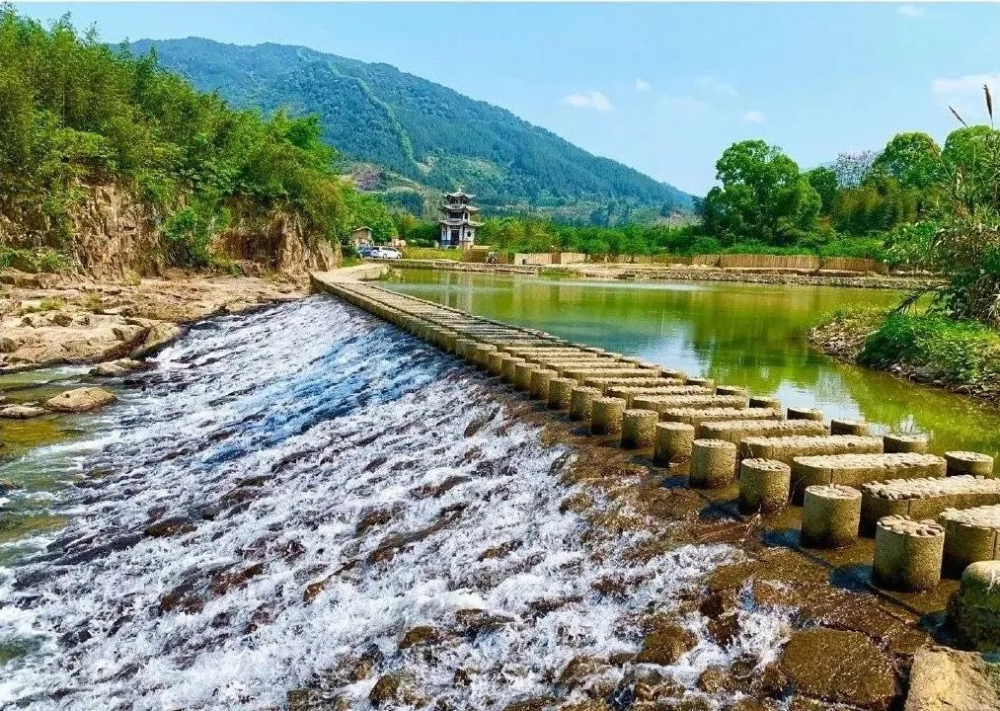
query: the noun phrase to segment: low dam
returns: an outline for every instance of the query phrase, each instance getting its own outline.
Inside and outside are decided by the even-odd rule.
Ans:
[[[950,611],[959,630],[980,630],[970,644],[997,644],[1000,632],[982,633],[983,622],[1000,612],[1000,587],[983,595],[983,576],[1000,576],[1000,496],[991,455],[964,451],[929,452],[926,439],[918,435],[891,434],[874,438],[863,420],[826,419],[820,410],[787,408],[771,397],[756,397],[738,384],[691,377],[679,370],[560,339],[541,331],[508,325],[359,281],[345,281],[329,275],[313,275],[313,285],[398,326],[526,394],[558,416],[568,418],[607,445],[632,450],[658,466],[678,465],[687,471],[686,486],[704,491],[731,492],[743,515],[791,513],[800,520],[800,547],[817,551],[860,549],[870,568],[867,584],[908,604],[942,585],[942,576],[963,577],[963,588],[955,596]],[[961,605],[966,586],[976,591],[976,605]]]

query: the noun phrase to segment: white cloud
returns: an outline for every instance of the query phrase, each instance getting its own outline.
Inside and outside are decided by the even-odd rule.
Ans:
[[[758,124],[764,124],[767,118],[763,112],[752,110],[744,112],[741,117],[743,121]]]
[[[576,93],[564,97],[563,103],[578,109],[593,109],[604,112],[608,111],[612,108],[612,104],[606,95],[599,91],[592,90]]]
[[[958,77],[945,77],[936,79],[931,82],[931,91],[938,98],[942,105],[952,106],[962,114],[967,121],[977,120],[985,110],[984,85],[988,86],[993,97],[1000,97],[1000,73],[982,73],[965,75]]]
[[[915,18],[923,16],[925,12],[924,8],[909,4],[903,4],[898,7],[898,13],[907,17]]]
[[[637,78],[635,81],[635,90],[639,92],[644,92],[649,90],[652,88],[649,82],[641,78]]]
[[[700,86],[711,91],[733,98],[739,97],[739,91],[734,87],[711,76],[702,76],[699,81]]]

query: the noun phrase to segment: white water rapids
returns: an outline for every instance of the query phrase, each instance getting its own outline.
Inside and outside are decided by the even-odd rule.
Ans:
[[[495,401],[486,379],[366,314],[328,298],[314,297],[247,315],[212,319],[160,354],[153,371],[129,376],[119,403],[102,412],[95,436],[70,445],[75,485],[60,493],[52,508],[73,518],[39,554],[14,568],[0,569],[0,639],[31,639],[34,651],[7,663],[0,674],[0,703],[33,709],[257,709],[284,706],[287,691],[322,678],[355,708],[363,708],[379,674],[400,668],[411,674],[429,706],[446,697],[455,708],[496,709],[528,695],[550,693],[562,669],[577,655],[636,651],[642,642],[634,621],[640,613],[669,608],[710,570],[735,554],[726,546],[687,546],[639,565],[621,555],[636,540],[583,539],[588,525],[559,504],[575,490],[558,480],[572,453],[542,444],[538,429],[514,422]],[[689,687],[704,668],[750,650],[766,660],[780,642],[779,619],[748,610],[743,639],[724,651],[708,639],[697,613],[686,622],[701,641],[670,670]],[[452,634],[431,649],[398,649],[404,634],[415,626],[454,627],[457,612],[474,608],[504,618],[503,623],[474,634]],[[339,672],[374,644],[378,649],[379,667],[365,678],[347,679]],[[637,581],[625,601],[600,594],[593,583],[613,575]],[[174,535],[145,535],[151,523],[177,517]],[[456,669],[467,671],[466,683],[455,685]],[[27,455],[44,460],[45,449]]]

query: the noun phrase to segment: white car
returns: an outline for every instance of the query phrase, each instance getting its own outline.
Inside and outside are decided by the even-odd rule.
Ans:
[[[375,247],[370,252],[369,257],[375,259],[401,259],[401,252],[395,248],[387,247]]]

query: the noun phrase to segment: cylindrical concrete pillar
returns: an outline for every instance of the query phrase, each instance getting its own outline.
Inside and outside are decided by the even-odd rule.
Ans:
[[[455,349],[455,355],[460,358],[467,359],[469,351],[476,343],[474,340],[465,338],[460,338],[456,340]]]
[[[771,409],[779,411],[782,409],[782,404],[779,398],[771,396],[754,396],[749,398],[749,407],[752,408]]]
[[[488,354],[486,366],[487,371],[494,375],[501,375],[502,373],[504,354],[497,351]]]
[[[1000,649],[1000,626],[997,622],[1000,618],[1000,561],[983,561],[970,564],[962,573],[960,590],[951,598],[948,609],[948,618],[963,643],[971,647]]]
[[[531,372],[539,366],[526,362],[515,364],[514,379],[513,384],[515,388],[525,391],[529,390],[530,382]]]
[[[570,406],[571,390],[577,386],[576,380],[566,378],[554,378],[549,381],[548,405],[551,409],[562,410],[567,410]]]
[[[622,425],[621,447],[628,449],[647,449],[653,446],[658,422],[658,413],[649,410],[627,409],[624,413]]]
[[[831,435],[846,435],[867,436],[869,433],[869,424],[860,420],[836,419],[831,419]]]
[[[740,396],[747,397],[748,393],[747,388],[741,386],[719,385],[715,388],[716,395],[725,396]]]
[[[621,432],[626,402],[623,398],[597,397],[592,401],[591,433],[597,435],[615,434]]]
[[[950,451],[943,454],[947,464],[947,476],[953,476],[967,474],[976,476],[993,477],[994,462],[993,457],[985,454],[967,451]]]
[[[571,389],[569,416],[571,420],[578,421],[585,421],[589,422],[591,418],[592,406],[594,399],[601,396],[601,391],[596,388],[584,386],[576,386]]]
[[[555,371],[542,368],[536,368],[531,371],[529,386],[529,392],[532,398],[534,399],[547,401],[551,379],[552,381],[557,375]]]
[[[513,384],[516,374],[516,367],[525,363],[524,359],[507,356],[504,356],[503,365],[502,378],[505,382]]]
[[[922,454],[927,452],[928,444],[926,436],[922,435],[888,434],[883,437],[884,453],[888,454],[893,453],[918,453]]]
[[[797,408],[789,407],[787,410],[787,419],[792,420],[810,420],[821,421],[823,418],[823,412],[814,408]]]
[[[873,581],[880,585],[905,591],[920,591],[933,589],[940,583],[945,541],[945,530],[934,521],[916,521],[904,516],[891,515],[881,518],[877,524],[873,568]]]
[[[739,510],[745,514],[760,512],[765,514],[777,512],[786,506],[790,498],[791,470],[790,466],[780,461],[761,459],[743,459],[740,466],[740,477]]]
[[[998,558],[998,530],[1000,530],[1000,507],[994,505],[959,509],[950,508],[943,511],[938,518],[946,533],[944,558],[946,567],[950,573],[956,573],[975,562]]]
[[[809,547],[822,548],[839,548],[854,542],[859,537],[862,497],[861,492],[849,486],[835,485],[814,485],[806,487],[805,491],[801,533],[802,544]]]
[[[690,467],[689,482],[692,487],[699,488],[722,488],[733,482],[735,478],[735,472],[737,449],[735,444],[722,440],[698,439],[693,442]]]
[[[665,466],[671,463],[687,459],[691,453],[695,436],[695,427],[691,424],[672,422],[665,422],[656,424],[654,440],[654,453],[653,460],[656,465]]]
[[[497,349],[494,345],[478,343],[472,349],[472,361],[479,369],[486,370],[488,367],[488,356],[493,353],[497,353]]]

